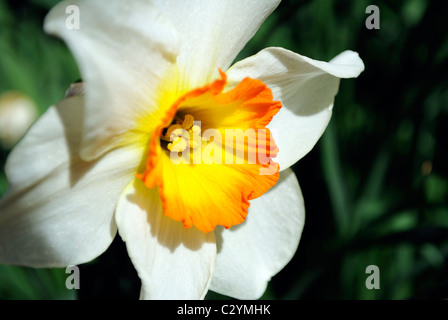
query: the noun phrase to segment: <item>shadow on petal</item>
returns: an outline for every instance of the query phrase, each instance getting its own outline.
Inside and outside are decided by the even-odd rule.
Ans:
[[[107,249],[115,235],[117,230],[113,216],[117,200],[125,187],[133,179],[132,175],[140,159],[136,162],[135,153],[116,149],[89,164],[79,158],[79,146],[82,129],[82,97],[75,96],[64,100],[52,107],[32,126],[27,134],[12,151],[7,162],[6,170],[10,188],[0,202],[0,261],[4,263],[40,267],[66,266],[68,264],[79,264],[92,260]]]
[[[180,245],[190,250],[195,251],[199,250],[203,247],[204,243],[213,243],[215,240],[212,232],[207,234],[193,227],[186,229],[181,222],[173,220],[163,213],[163,207],[157,187],[150,189],[146,188],[139,179],[135,179],[133,185],[133,190],[126,195],[126,200],[132,204],[136,205],[145,215],[149,228],[149,236],[156,240],[158,244],[169,249],[173,254]]]
[[[59,104],[56,109],[61,122],[63,125],[63,129],[65,137],[65,144],[69,157],[69,171],[70,187],[73,188],[95,165],[98,161],[89,162],[85,161],[80,158],[80,148],[82,136],[84,109],[84,96],[82,95],[68,97],[63,104]]]

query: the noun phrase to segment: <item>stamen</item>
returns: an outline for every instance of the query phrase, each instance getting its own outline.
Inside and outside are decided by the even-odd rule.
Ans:
[[[192,115],[187,114],[182,124],[182,128],[186,130],[188,130],[193,126],[194,118]]]
[[[200,147],[199,143],[195,141],[194,136],[200,136],[201,132],[200,126],[194,124],[194,118],[191,114],[186,114],[183,121],[177,114],[174,119],[175,123],[171,125],[167,128],[166,133],[159,138],[164,141],[170,142],[167,146],[168,150],[172,152],[180,152],[184,151],[188,147],[194,149]]]
[[[192,126],[191,130],[194,136],[195,135],[200,135],[201,131],[201,128],[197,125],[193,125],[193,128]]]
[[[168,144],[167,147],[171,152],[181,152],[186,149],[187,145],[187,144],[186,140],[181,137],[177,137],[173,142]]]

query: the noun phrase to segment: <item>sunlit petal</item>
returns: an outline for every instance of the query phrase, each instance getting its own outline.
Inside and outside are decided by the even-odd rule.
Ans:
[[[6,171],[11,187],[0,203],[0,262],[32,266],[63,266],[87,262],[101,254],[110,244],[116,232],[116,226],[112,216],[120,193],[133,177],[133,173],[140,160],[141,152],[132,148],[114,150],[95,162],[87,163],[79,158],[79,147],[81,136],[82,97],[74,97],[63,101],[48,110],[30,130],[21,142],[14,149],[7,160]]]
[[[86,116],[83,121],[84,129],[81,144],[81,157],[86,160],[94,159],[114,147],[127,143],[122,135],[135,128],[137,120],[142,117],[157,119],[159,92],[163,84],[162,78],[175,77],[175,64],[178,47],[177,33],[170,23],[147,1],[136,0],[131,3],[120,1],[70,1],[60,2],[48,15],[45,20],[45,30],[60,37],[67,43],[78,63],[85,86],[86,100]],[[67,27],[68,15],[65,10],[70,6],[78,7],[79,19],[79,29],[71,29]],[[145,121],[149,124],[156,121]],[[151,131],[150,127],[146,130]]]
[[[323,133],[331,117],[334,100],[339,88],[340,78],[351,78],[356,77],[364,70],[364,64],[357,53],[350,51],[343,52],[328,63],[311,59],[281,48],[267,48],[255,55],[236,63],[228,72],[229,85],[237,85],[244,77],[249,76],[262,81],[271,88],[275,99],[282,102],[283,107],[269,125],[279,149],[279,153],[275,161],[279,163],[280,170],[284,170],[294,164],[311,150]]]
[[[240,299],[258,299],[265,292],[268,281],[288,263],[295,253],[299,242],[304,224],[305,216],[304,204],[299,185],[293,172],[289,169],[280,173],[280,179],[276,186],[271,189],[263,196],[252,201],[247,220],[242,224],[228,230],[219,227],[215,232],[218,249],[215,272],[210,289],[219,293]]]
[[[147,189],[141,181],[137,179],[127,187],[121,197],[117,207],[116,218],[120,236],[126,243],[128,252],[142,282],[141,299],[202,299],[206,294],[214,268],[216,249],[213,233],[206,234],[193,228],[186,230],[182,224],[167,217],[163,214],[162,206],[157,189]]]

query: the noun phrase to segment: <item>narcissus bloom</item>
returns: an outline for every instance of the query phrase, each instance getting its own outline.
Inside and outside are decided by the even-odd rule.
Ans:
[[[340,79],[357,77],[365,67],[356,52],[345,51],[328,63],[314,60],[281,48],[268,48],[231,66],[236,56],[280,1],[274,0],[241,0],[72,1],[59,3],[46,17],[45,30],[62,38],[67,44],[77,60],[85,86],[50,108],[32,127],[10,154],[6,166],[10,187],[0,204],[0,262],[38,267],[62,266],[85,263],[97,257],[107,249],[118,231],[142,282],[141,298],[202,299],[209,289],[235,298],[252,299],[262,295],[270,278],[287,264],[296,251],[304,223],[304,205],[297,179],[289,167],[310,151],[323,132],[330,118]],[[70,4],[79,7],[79,29],[66,28],[66,9]],[[242,141],[237,134],[229,142],[225,139],[236,132],[243,133]]]

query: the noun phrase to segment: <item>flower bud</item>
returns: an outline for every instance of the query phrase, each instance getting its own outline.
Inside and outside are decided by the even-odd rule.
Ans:
[[[13,147],[22,137],[31,125],[36,119],[38,115],[37,107],[31,99],[22,93],[14,91],[9,91],[0,95],[0,145],[4,148],[8,149]]]

